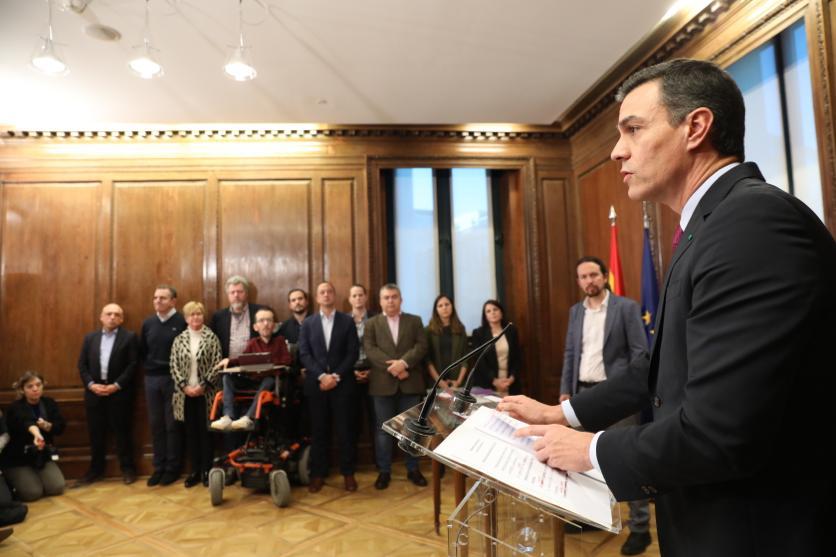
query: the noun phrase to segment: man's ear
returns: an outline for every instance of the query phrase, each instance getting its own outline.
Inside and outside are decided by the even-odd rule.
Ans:
[[[688,125],[686,144],[688,149],[696,149],[707,145],[709,135],[713,125],[714,116],[712,111],[705,107],[699,107],[686,116],[685,121]]]

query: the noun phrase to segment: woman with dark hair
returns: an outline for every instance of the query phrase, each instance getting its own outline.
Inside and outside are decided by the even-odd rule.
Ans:
[[[441,294],[435,299],[431,318],[426,331],[428,341],[427,368],[433,382],[437,380],[441,372],[450,364],[464,355],[467,350],[467,341],[466,330],[459,318],[452,301],[447,295]],[[463,363],[456,374],[448,375],[448,379],[441,381],[440,386],[444,388],[448,387],[457,388],[462,382],[467,370],[467,365]]]
[[[39,372],[27,371],[12,385],[20,397],[8,407],[6,419],[10,440],[2,454],[4,474],[20,499],[25,502],[34,501],[45,495],[58,495],[64,492],[65,479],[57,463],[57,453],[53,445],[54,437],[62,433],[66,425],[55,400],[43,395],[45,382]]]
[[[474,373],[473,386],[492,390],[503,396],[509,394],[517,394],[521,392],[519,373],[522,361],[518,331],[515,326],[511,325],[503,337],[488,349]],[[474,330],[471,337],[472,346],[477,346],[498,335],[508,322],[503,306],[496,300],[488,300],[483,304],[482,315],[482,326]]]

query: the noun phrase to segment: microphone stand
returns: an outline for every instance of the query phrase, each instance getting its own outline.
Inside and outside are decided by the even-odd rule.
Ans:
[[[476,398],[470,394],[473,380],[476,370],[487,352],[486,348],[478,357],[473,367],[468,372],[463,388],[456,392],[451,407],[451,412],[463,414],[467,408],[477,402]],[[497,341],[504,333],[505,329],[496,338]]]
[[[476,398],[470,394],[472,387],[473,380],[475,376],[475,372],[478,367],[480,362],[487,352],[485,349],[478,357],[473,367],[468,371],[468,375],[466,379],[464,388],[455,393],[454,399],[451,405],[451,411],[455,413],[463,414],[470,406],[476,403]],[[497,336],[492,339],[492,343],[498,341],[507,331],[511,325],[510,321],[501,331]]]
[[[477,353],[482,352],[477,360],[474,370],[488,348],[500,339],[511,325],[510,321],[496,337],[490,339],[446,367],[440,374],[425,400],[418,418],[406,420],[404,434],[409,436],[410,440],[417,442],[422,438],[426,439],[435,435],[436,429],[428,421],[429,414],[433,407],[437,392],[437,388],[440,382],[451,370]],[[473,374],[471,369],[468,379],[466,396],[474,402],[476,401],[469,393]],[[409,445],[402,442],[398,446],[412,455],[412,451],[408,450]],[[460,398],[457,393],[456,398]]]

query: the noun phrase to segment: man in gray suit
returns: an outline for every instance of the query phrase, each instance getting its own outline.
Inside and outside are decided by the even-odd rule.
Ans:
[[[586,297],[571,308],[565,346],[560,399],[561,403],[580,391],[593,388],[599,383],[626,372],[631,361],[646,357],[647,347],[639,305],[631,299],[614,295],[608,289],[608,271],[606,265],[597,257],[585,256],[576,263],[577,282]],[[649,530],[649,505],[647,499],[629,502],[630,512],[629,528],[631,533],[621,549],[622,554],[635,555],[644,552],[651,541]],[[639,420],[636,414],[613,426],[638,424]],[[567,528],[567,533],[574,532]]]
[[[427,350],[427,341],[421,317],[401,312],[402,296],[397,285],[390,283],[380,288],[380,302],[382,313],[368,320],[365,327],[364,340],[364,349],[371,367],[369,378],[369,393],[373,399],[377,426],[375,444],[376,462],[379,474],[375,484],[375,489],[387,489],[391,478],[392,438],[382,430],[382,423],[420,402],[420,395],[425,391],[423,360]],[[417,458],[406,455],[407,478],[417,486],[426,486],[427,482],[419,470]]]

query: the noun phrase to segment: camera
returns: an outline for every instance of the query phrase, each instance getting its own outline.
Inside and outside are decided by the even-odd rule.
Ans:
[[[49,460],[56,462],[59,460],[58,450],[51,444],[46,445],[42,450],[38,450],[38,447],[34,444],[24,445],[23,454],[33,460],[32,461],[32,465],[36,468],[42,468]]]

